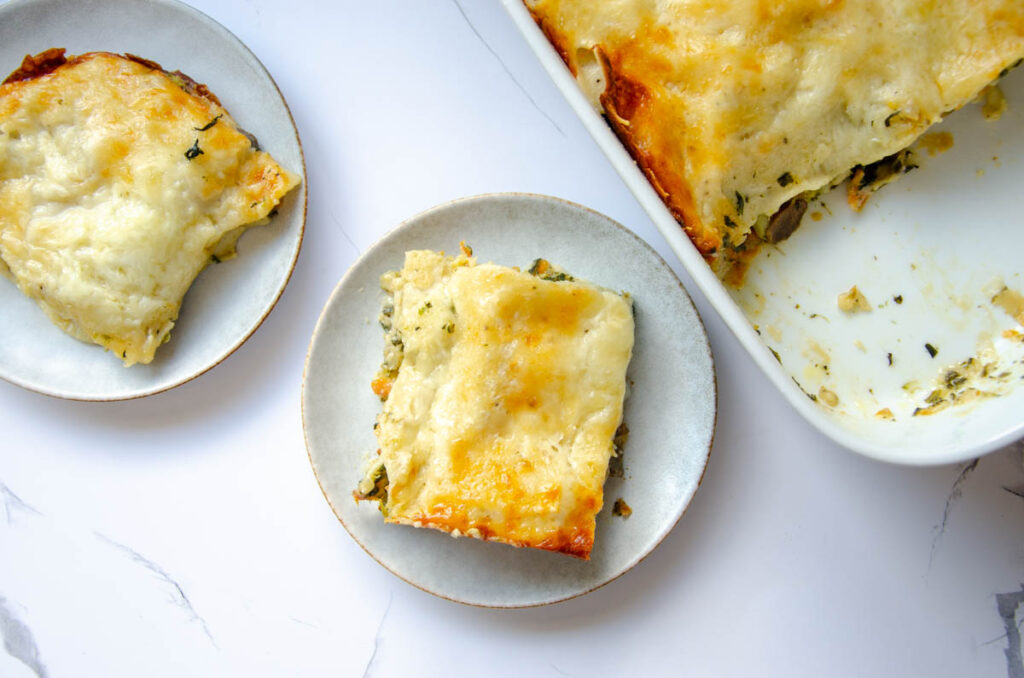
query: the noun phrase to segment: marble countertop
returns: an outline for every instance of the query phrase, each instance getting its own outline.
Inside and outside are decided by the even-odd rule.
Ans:
[[[56,400],[0,382],[0,676],[450,676],[454,675],[619,676],[655,671],[722,676],[1023,676],[1021,628],[1024,617],[1024,446],[1019,444],[958,466],[903,468],[863,459],[820,435],[784,402],[689,280],[652,224],[578,121],[498,3],[468,1],[336,3],[194,0],[191,4],[232,30],[264,62],[290,104],[306,153],[309,197],[306,237],[293,277],[274,311],[251,339],[217,368],[172,391],[134,401],[93,403]],[[716,360],[719,395],[718,431],[703,484],[681,522],[654,552],[626,575],[591,594],[552,606],[520,610],[476,609],[433,597],[397,579],[366,554],[335,519],[313,477],[304,445],[299,402],[306,349],[320,310],[342,274],[377,238],[411,215],[454,198],[503,190],[549,194],[586,205],[631,228],[672,263],[704,319]]]

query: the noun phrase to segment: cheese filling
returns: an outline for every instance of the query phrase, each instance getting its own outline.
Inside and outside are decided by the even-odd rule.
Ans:
[[[524,0],[532,14],[574,74],[596,110],[603,114],[703,255],[714,265],[737,255],[748,245],[787,237],[798,224],[808,197],[837,184],[854,172],[849,201],[856,210],[872,189],[899,175],[912,164],[904,157],[877,164],[902,152],[945,115],[971,101],[1024,57],[1024,10],[1019,0],[866,0],[851,2],[832,0],[636,0]]]
[[[384,362],[373,389],[385,400],[375,428],[381,453],[356,492],[358,498],[378,499],[386,520],[523,546],[531,546],[587,558],[592,547],[596,516],[603,503],[603,487],[621,418],[626,385],[625,374],[633,346],[632,304],[624,297],[581,281],[539,262],[533,274],[491,264],[478,265],[466,254],[454,258],[430,251],[407,252],[404,269],[384,275],[381,286],[391,295],[381,316],[387,335]]]

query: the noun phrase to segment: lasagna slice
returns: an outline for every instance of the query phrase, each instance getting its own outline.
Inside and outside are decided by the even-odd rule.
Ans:
[[[577,280],[538,259],[530,273],[491,264],[477,265],[466,248],[456,258],[430,251],[407,251],[403,269],[383,275],[382,286],[388,295],[381,318],[387,334],[384,364],[372,387],[385,402],[375,426],[380,452],[356,492],[356,498],[377,500],[387,522],[433,528],[462,536],[554,551],[588,559],[594,541],[595,519],[603,504],[603,487],[622,414],[634,327],[629,297]]]
[[[151,362],[158,347],[168,339],[186,291],[206,264],[233,256],[235,242],[245,227],[265,221],[287,192],[298,184],[298,178],[281,167],[242,130],[209,90],[180,73],[167,73],[154,63],[137,57],[95,52],[68,58],[60,48],[29,57],[0,87],[0,268],[62,329],[79,339],[106,347],[128,365]]]
[[[536,21],[560,54],[595,107],[605,117],[702,254],[724,276],[732,264],[748,258],[759,242],[783,240],[797,227],[811,197],[851,176],[850,205],[859,209],[870,190],[913,166],[903,151],[943,115],[968,103],[1024,57],[1024,4],[1019,0],[731,0],[723,3],[692,0],[525,0]]]

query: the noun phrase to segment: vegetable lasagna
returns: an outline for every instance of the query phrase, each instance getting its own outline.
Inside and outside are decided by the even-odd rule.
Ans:
[[[372,387],[384,402],[375,427],[379,450],[354,496],[377,501],[387,522],[433,528],[452,534],[553,551],[588,559],[594,542],[595,519],[603,504],[603,487],[614,450],[614,436],[621,423],[634,328],[631,300],[627,297],[579,280],[539,259],[528,272],[491,264],[477,264],[466,247],[455,257],[432,251],[407,251],[403,269],[384,274],[381,284],[387,296],[380,320],[386,332],[384,363]]]
[[[156,349],[168,339],[186,291],[206,264],[233,256],[236,239],[247,226],[264,222],[299,178],[279,166],[233,119],[209,90],[179,72],[167,73],[156,63],[137,57],[98,52],[67,58],[63,49],[52,49],[26,60],[0,87],[0,268],[28,297],[33,298],[56,325],[78,339],[105,347],[128,365],[152,362]]]
[[[1019,0],[630,0],[524,0],[531,13],[568,66],[594,107],[603,114],[700,252],[724,278],[753,254],[760,242],[779,242],[798,226],[809,199],[849,177],[849,203],[858,210],[872,190],[915,166],[905,149],[947,113],[977,98],[1024,57],[1024,4]]]

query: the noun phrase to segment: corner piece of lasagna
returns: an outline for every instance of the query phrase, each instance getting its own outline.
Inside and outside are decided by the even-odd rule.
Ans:
[[[384,363],[372,387],[384,402],[375,426],[379,451],[354,496],[378,501],[386,522],[438,529],[452,534],[559,552],[588,560],[594,541],[595,519],[603,504],[603,487],[614,450],[614,437],[622,419],[627,370],[635,337],[630,297],[578,280],[539,259],[528,272],[492,264],[477,264],[466,246],[455,258],[433,251],[407,251],[403,269],[385,274],[381,282],[387,296],[380,318],[386,334]]]
[[[97,52],[67,58],[63,49],[56,48],[30,57],[0,85],[0,269],[62,329],[76,338],[101,345],[128,365],[151,362],[158,347],[168,340],[185,293],[208,262],[232,257],[237,239],[246,226],[263,223],[299,179],[258,148],[205,86],[140,57]]]
[[[596,110],[604,116],[702,255],[726,281],[737,263],[740,271],[762,242],[779,242],[796,230],[811,198],[850,177],[848,201],[853,209],[861,209],[870,192],[915,166],[904,150],[946,114],[970,102],[1024,58],[1024,4],[1019,0],[733,0],[725,3],[693,0],[524,0],[533,17],[567,65]]]

